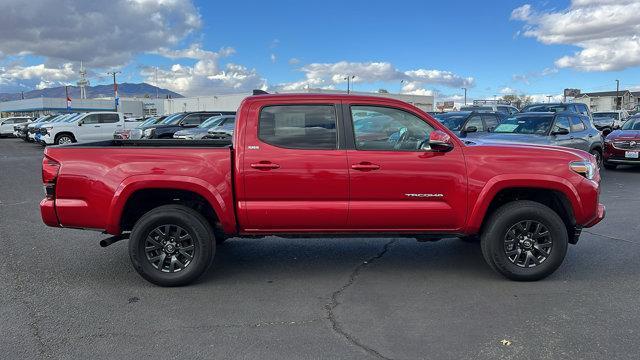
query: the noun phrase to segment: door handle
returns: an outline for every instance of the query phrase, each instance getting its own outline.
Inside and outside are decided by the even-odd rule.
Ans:
[[[355,170],[364,171],[369,171],[376,170],[380,169],[380,165],[374,164],[367,162],[360,162],[362,163],[354,164],[350,167]]]
[[[100,125],[96,125],[93,127],[100,127]]]
[[[262,161],[258,163],[252,163],[250,166],[255,169],[264,170],[278,169],[280,167],[278,164],[272,163],[268,161]]]

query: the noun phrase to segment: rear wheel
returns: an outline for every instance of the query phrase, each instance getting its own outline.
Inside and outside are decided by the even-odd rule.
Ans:
[[[61,145],[70,144],[75,142],[75,139],[73,135],[71,134],[60,134],[56,136],[54,141],[56,145]]]
[[[533,281],[545,278],[556,270],[561,264],[566,254],[568,243],[568,237],[566,228],[561,218],[550,208],[537,202],[521,200],[509,203],[496,210],[490,217],[482,233],[481,244],[483,255],[486,261],[493,269],[509,279],[521,281]]]
[[[202,275],[209,268],[215,253],[215,241],[212,228],[203,216],[191,208],[180,205],[164,205],[156,208],[148,212],[137,221],[131,232],[129,247],[130,256],[133,266],[140,275],[148,281],[160,286],[180,286],[189,284]]]

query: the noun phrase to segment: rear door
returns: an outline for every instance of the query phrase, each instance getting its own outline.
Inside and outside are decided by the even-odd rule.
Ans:
[[[397,104],[382,107],[379,102],[369,102],[345,103],[345,118],[352,120],[344,122],[349,126],[345,129],[348,149],[347,153],[350,177],[350,194],[348,225],[352,229],[367,232],[383,231],[388,232],[454,232],[463,226],[466,214],[466,170],[462,148],[458,146],[448,153],[431,152],[426,141],[436,125],[408,109],[396,108]],[[390,129],[374,136],[354,126],[368,117],[382,124],[375,129]]]
[[[286,104],[279,105],[272,102],[254,102],[244,123],[244,138],[242,143],[244,155],[242,163],[238,165],[242,170],[244,188],[239,191],[238,205],[244,232],[281,232],[286,233],[302,231],[338,231],[346,228],[348,201],[348,175],[345,151],[338,140],[339,102],[314,99],[292,104],[290,99]]]
[[[115,113],[104,113],[100,115],[100,126],[99,131],[96,132],[96,138],[93,140],[105,140],[112,139],[115,131],[123,128],[123,122],[121,122],[119,114]]]

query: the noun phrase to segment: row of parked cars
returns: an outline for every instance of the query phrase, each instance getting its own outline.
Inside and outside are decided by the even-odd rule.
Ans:
[[[590,152],[604,168],[613,169],[622,164],[640,164],[640,115],[630,116],[623,111],[604,112],[591,114],[587,106],[580,103],[546,103],[526,106],[517,113],[510,111],[495,111],[494,109],[478,107],[468,107],[463,111],[434,114],[435,118],[461,138],[468,141],[476,140],[518,142],[569,147]]]
[[[27,142],[34,142],[44,145],[61,145],[79,142],[85,142],[115,139],[187,139],[191,140],[228,138],[232,137],[235,120],[235,112],[188,112],[144,119],[125,119],[122,113],[105,111],[104,112],[71,113],[41,116],[35,119],[28,117],[13,117],[0,120],[0,136],[12,136],[20,138]]]

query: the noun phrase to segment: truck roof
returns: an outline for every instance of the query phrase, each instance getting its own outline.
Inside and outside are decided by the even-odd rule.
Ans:
[[[355,100],[370,100],[379,101],[382,99],[389,102],[393,102],[405,104],[409,104],[403,101],[384,96],[366,95],[342,94],[314,93],[280,93],[278,94],[269,94],[253,95],[246,98],[249,101],[274,100],[281,100],[285,99],[289,100],[296,99],[307,99],[311,100],[315,99],[322,100],[343,100],[347,99],[352,101]]]

